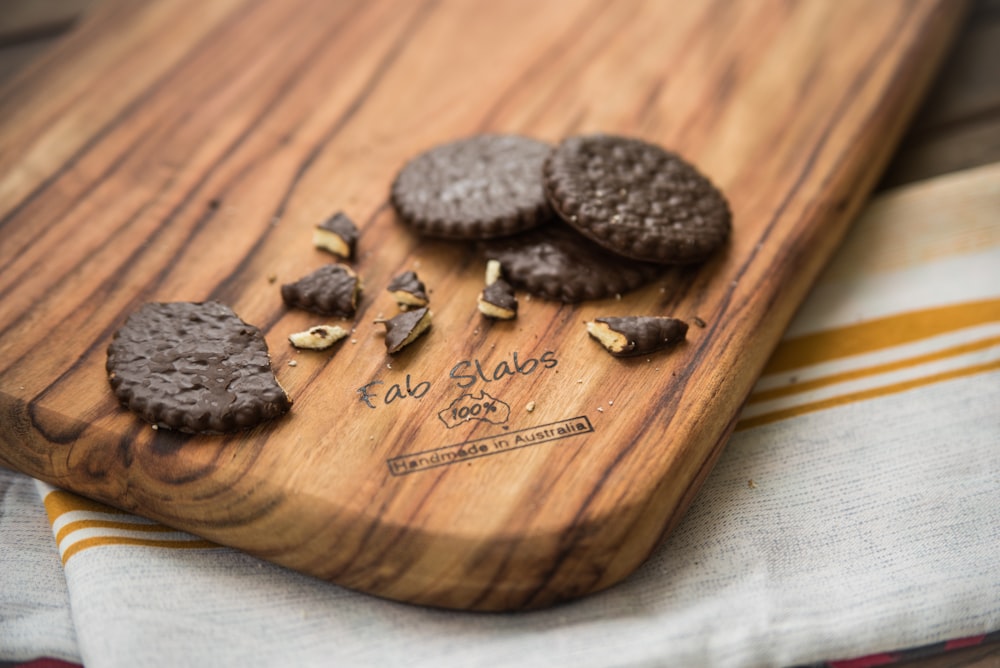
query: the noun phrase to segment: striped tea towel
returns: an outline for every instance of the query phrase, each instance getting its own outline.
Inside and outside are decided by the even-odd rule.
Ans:
[[[665,545],[625,582],[597,595],[545,611],[500,615],[435,611],[384,601],[330,585],[39,484],[65,571],[79,653],[88,668],[120,666],[651,666],[674,665],[753,666],[801,665],[987,634],[1000,629],[1000,166],[991,166],[894,191],[872,202],[796,318],[745,407],[733,438],[687,515]]]

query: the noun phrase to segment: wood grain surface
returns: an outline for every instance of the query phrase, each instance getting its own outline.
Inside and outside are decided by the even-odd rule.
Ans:
[[[725,443],[738,409],[789,319],[872,187],[961,17],[961,5],[944,1],[815,3],[233,2],[104,3],[28,78],[16,78],[0,95],[0,462],[52,483],[307,573],[389,598],[439,606],[491,610],[544,606],[612,585],[634,569],[682,515]],[[482,263],[463,247],[418,239],[399,226],[386,202],[388,184],[405,159],[438,142],[482,131],[518,132],[552,141],[576,132],[605,131],[639,135],[677,150],[700,166],[728,195],[734,212],[735,234],[727,250],[698,270],[671,270],[649,287],[622,298],[572,307],[525,299],[515,322],[488,324],[474,310],[482,279]],[[276,423],[235,437],[187,437],[151,429],[117,406],[104,377],[104,350],[126,315],[147,300],[222,300],[266,332],[278,378],[296,401],[290,416]],[[309,242],[313,224],[342,209],[363,227],[355,267],[367,285],[351,339],[329,353],[295,353],[285,339],[317,319],[283,307],[276,287],[329,260]],[[595,316],[655,313],[705,321],[671,354],[624,361],[610,357],[587,337],[582,322]],[[386,357],[375,318],[396,308],[384,288],[398,271],[415,268],[430,288],[436,322],[428,336],[395,358]],[[440,415],[468,395],[502,409],[492,419],[449,424]]]

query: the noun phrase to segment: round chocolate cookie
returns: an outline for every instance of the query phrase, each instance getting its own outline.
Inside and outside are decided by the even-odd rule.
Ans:
[[[121,404],[155,426],[195,433],[231,432],[249,428],[286,413],[292,403],[273,375],[266,342],[259,329],[242,321],[229,307],[217,302],[193,303],[148,303],[131,315],[116,333],[108,349],[106,367],[111,387]]]
[[[542,184],[542,165],[551,148],[548,144],[529,138],[513,135],[478,135],[432,148],[409,161],[396,176],[391,189],[391,201],[400,218],[419,233],[427,236],[457,239],[480,239],[504,236],[528,229],[552,215]]]
[[[611,254],[563,224],[557,222],[522,234],[482,244],[485,257],[501,262],[504,276],[509,282],[534,295],[547,299],[569,303],[613,297],[640,287],[657,277],[664,270],[660,265],[640,262]]]
[[[551,153],[544,165],[544,185],[550,202],[558,215],[580,232],[613,252],[638,260],[672,264],[689,264],[703,261],[726,242],[731,230],[731,213],[725,198],[710,181],[677,155],[641,140],[609,135],[591,135],[566,138]]]

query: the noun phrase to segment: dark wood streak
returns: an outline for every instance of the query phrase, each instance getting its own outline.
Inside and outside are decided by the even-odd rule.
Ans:
[[[803,167],[775,213],[764,228],[759,242],[765,241],[777,226],[789,204],[798,196],[803,185],[812,174],[817,158],[825,149],[830,136],[841,118],[855,99],[857,91],[866,84],[887,48],[907,35],[902,29],[910,17],[909,12],[900,12],[893,30],[887,31],[881,43],[876,47],[859,72],[852,80],[810,151]],[[548,591],[548,585],[573,553],[573,547],[581,530],[583,516],[608,482],[613,471],[630,456],[638,441],[633,439],[625,445],[604,470],[569,523],[565,533],[564,546],[553,560],[551,567],[536,589],[525,597],[525,604],[530,606],[535,599]],[[735,291],[736,286],[756,257],[761,245],[757,244],[736,272],[735,278],[725,291],[721,301],[721,313],[727,312]],[[669,407],[658,403],[655,414],[668,424],[673,420],[679,398],[684,390],[684,384],[666,400],[670,403]],[[704,365],[709,352],[703,344],[695,350],[691,365]],[[720,318],[713,321],[705,341],[716,341]],[[791,244],[801,235],[796,234],[791,237]],[[867,128],[871,120],[860,127]],[[787,241],[781,245],[787,247]]]
[[[571,68],[564,68],[561,75],[547,91],[547,93],[536,106],[536,111],[523,124],[529,127],[538,125],[541,116],[550,112],[553,107],[552,100],[557,100],[565,91],[569,87],[579,79],[579,73],[597,60],[597,55],[612,44],[609,40],[600,40],[587,52],[581,53],[575,66]],[[608,32],[615,32],[623,25],[634,19],[633,15],[623,12],[615,23],[607,28]],[[570,123],[567,132],[574,131],[578,128],[582,120],[582,116],[578,113],[576,121]]]
[[[34,84],[31,77],[13,78],[10,84],[0,88],[3,94],[0,98],[0,119],[8,112],[8,107],[16,108],[17,102],[26,92],[30,91]],[[141,3],[119,2],[113,9],[100,18],[104,21],[127,24],[127,12],[141,6]],[[86,42],[90,32],[95,32],[95,26],[99,26],[101,22],[84,20],[73,27],[72,36],[67,36],[67,40]],[[49,66],[76,57],[72,50],[56,49],[42,56]],[[74,105],[85,92],[85,91],[69,99],[64,105],[52,110],[48,117],[57,117],[72,109]],[[110,2],[104,2],[97,6],[105,10],[114,3]]]
[[[690,481],[681,496],[680,502],[662,526],[655,540],[653,540],[648,554],[652,554],[662,543],[683,517],[687,509],[696,497],[702,485],[711,472],[726,446],[734,430],[739,418],[739,413],[736,413],[722,431],[703,460],[697,473]]]
[[[355,97],[344,112],[312,148],[297,169],[273,213],[272,218],[279,219],[283,216],[290,200],[302,179],[324,150],[356,115],[376,90],[386,74],[408,45],[436,2],[425,2],[392,44],[386,54],[380,61],[360,92]],[[260,235],[251,249],[241,260],[232,272],[211,291],[212,298],[223,300],[234,297],[230,294],[240,286],[242,273],[250,264],[252,259],[263,246],[268,237],[271,227]]]
[[[384,77],[406,48],[439,0],[425,0],[411,20],[406,24],[401,33],[391,45],[385,56],[381,59],[359,94],[353,99],[346,110],[312,148],[298,168],[274,212],[274,217],[280,218],[284,213],[287,205],[301,180],[327,146],[355,116],[378,87]]]
[[[125,218],[121,223],[109,230],[102,242],[115,238],[141,220],[147,211],[158,203],[159,197],[173,186],[176,180],[176,175],[171,175],[148,200],[140,204],[136,210]],[[9,282],[7,289],[0,289],[0,299],[17,290],[21,279],[30,277],[35,274],[46,270],[48,257],[42,256]],[[59,265],[61,272],[58,277],[54,279],[53,284],[57,285],[78,271],[92,259],[87,255],[81,255],[74,264]],[[12,322],[0,331],[0,336],[15,327],[24,315],[33,309],[30,305]],[[11,261],[19,259],[14,255]],[[123,161],[128,156],[122,156]]]
[[[508,572],[513,561],[518,556],[524,539],[511,540],[507,542],[489,583],[482,587],[481,593],[469,602],[468,607],[472,609],[479,609],[485,606],[487,601],[495,595]],[[537,485],[530,490],[530,496],[542,505],[551,498],[553,491],[558,488],[558,482],[571,468],[571,464],[579,457],[585,456],[588,448],[598,446],[581,442],[576,448],[572,455],[566,459],[556,475],[550,477],[547,485],[543,487]],[[478,565],[483,563],[497,551],[492,545],[490,551],[484,551],[468,564]]]
[[[52,224],[57,224],[62,216],[86,200],[95,189],[117,172],[144,144],[153,143],[171,134],[173,128],[183,127],[190,118],[196,115],[196,109],[190,109],[175,119],[169,129],[156,134],[142,134],[139,138],[124,149],[95,180],[91,186],[86,188],[58,215],[53,216],[50,220]],[[239,137],[223,154],[226,159],[250,136],[251,132],[266,119],[281,100],[285,92],[301,79],[304,68],[292,68],[293,75],[284,82],[272,100]],[[159,197],[170,189],[177,177],[174,173],[135,214],[128,218],[127,222],[110,231],[106,238],[113,239],[123,230],[142,217],[147,210],[158,202]],[[89,257],[83,257],[61,274],[66,277],[88,261]],[[328,45],[327,39],[318,39],[316,48],[300,61],[305,63],[315,52]],[[22,275],[31,275],[46,259],[41,258],[23,272]],[[7,290],[0,291],[0,298],[17,287],[17,281],[13,280]],[[332,38],[343,25],[338,23],[337,28],[323,38]],[[240,176],[253,167],[255,163],[251,162],[241,170]],[[223,161],[217,161],[205,176],[208,176]],[[198,191],[207,179],[203,178],[193,190]],[[150,89],[143,96],[157,92]],[[169,83],[169,76],[166,82],[157,82],[157,88],[162,83]],[[193,57],[197,53],[193,50],[188,55]],[[13,255],[10,261],[15,261],[18,255]],[[104,135],[107,127],[99,133]]]
[[[186,208],[219,166],[228,160],[240,146],[269,115],[282,99],[277,94],[214,162],[149,237],[146,243],[136,247],[119,267],[119,271],[104,280],[80,302],[85,303],[102,304],[101,295],[113,294],[121,273],[138,262],[147,248],[169,229],[177,215]],[[121,322],[120,318],[102,330],[75,361],[31,400],[30,404],[34,405],[43,400],[48,393],[82,365],[101,345],[105,345]],[[120,312],[125,313],[132,311],[148,299],[148,294],[174,269],[169,263],[159,269],[124,306]],[[181,247],[187,246],[209,223],[216,213],[215,209],[208,207],[188,233]],[[292,86],[303,76],[297,68],[280,90],[286,90]],[[17,326],[28,313],[27,310],[1,331],[0,335]],[[58,321],[57,328],[78,314],[71,311]],[[150,205],[157,200],[159,196],[173,182],[167,182],[151,200]],[[127,226],[145,211],[145,206],[123,226]],[[325,40],[320,39],[317,44],[326,45]]]
[[[359,561],[360,556],[366,554],[375,561],[381,560],[381,551],[372,549],[371,540],[377,536],[377,543],[383,543],[394,546],[407,540],[414,542],[411,537],[420,533],[408,523],[418,517],[447,474],[449,467],[442,467],[433,473],[433,481],[412,506],[405,522],[398,524],[390,533],[373,518],[368,520],[369,525],[364,534],[358,541],[358,545],[351,558],[343,561],[343,566],[333,574],[334,580],[338,574],[345,574],[354,570],[366,571],[365,564]],[[406,575],[406,568],[401,568],[394,576],[388,576],[372,583],[382,586],[398,581]],[[414,440],[401,433],[400,442],[404,444]],[[415,432],[418,427],[410,427],[410,433]],[[411,553],[411,557],[417,556]]]
[[[0,231],[26,207],[40,196],[71,169],[110,133],[138,110],[180,72],[187,68],[206,45],[218,40],[219,36],[230,28],[231,24],[242,17],[243,11],[235,11],[195,45],[186,55],[153,82],[93,135],[78,149],[54,172],[39,183],[31,192],[0,219]],[[112,172],[106,171],[96,177],[95,184],[104,181]],[[241,5],[239,10],[245,10],[248,5]],[[262,0],[255,0],[255,4],[261,4]],[[73,202],[70,208],[77,203]]]
[[[52,381],[32,398],[31,404],[36,405],[66,378],[81,367],[90,356],[102,345],[107,345],[114,331],[119,327],[127,312],[135,309],[147,299],[148,285],[154,284],[173,268],[165,265],[156,275],[155,279],[148,283],[146,288],[127,301],[118,318],[100,330],[98,334],[86,347],[81,355]],[[114,294],[119,278],[116,274],[108,277],[85,296],[84,303],[103,303],[102,296]],[[140,245],[130,254],[122,266],[126,267],[141,258],[146,249],[146,245]],[[209,210],[195,225],[189,237],[195,234],[206,225],[213,213]],[[56,323],[56,328],[63,325],[69,320],[79,315],[79,311],[68,313]],[[169,225],[162,225],[155,230],[151,237],[154,241]],[[184,206],[182,203],[175,211]]]
[[[730,10],[729,3],[725,0],[713,0],[702,13],[700,19],[690,31],[686,33],[685,37],[678,48],[673,51],[681,55],[689,53],[707,30],[718,18],[722,14]],[[658,78],[647,94],[643,104],[636,115],[639,127],[645,123],[651,113],[656,110],[656,104],[661,94],[666,88],[669,78],[665,75]],[[683,136],[682,132],[677,136]]]
[[[504,111],[509,101],[517,90],[524,87],[525,82],[535,79],[555,62],[557,58],[565,49],[565,45],[575,40],[580,33],[582,28],[596,23],[598,18],[611,3],[598,3],[595,11],[584,13],[563,32],[558,35],[554,41],[520,74],[515,82],[502,91],[498,91],[493,104],[483,115],[478,126],[478,132],[485,132],[491,129],[500,113]]]
[[[833,120],[845,112],[851,101],[851,96],[866,84],[878,62],[877,56],[894,43],[893,36],[902,39],[905,35],[904,28],[911,16],[908,12],[901,12],[893,28],[875,50],[875,58],[869,60],[849,87],[849,95],[838,105]],[[831,122],[825,129],[814,150],[810,152],[805,168],[789,194],[782,202],[747,261],[741,267],[737,275],[737,280],[743,276],[760,248],[770,235],[794,194],[801,186],[826,142],[834,124]],[[794,267],[803,255],[810,241],[809,230],[803,235],[799,229],[797,234],[787,236],[775,251],[775,260],[778,265]],[[852,196],[860,202],[868,193],[861,192],[859,186],[865,181],[872,181],[869,172],[877,172],[876,165],[858,173],[851,185]],[[860,136],[873,126],[877,117],[885,113],[885,107],[875,107],[863,123],[859,125],[854,137],[849,140],[848,145],[854,145]],[[847,153],[842,153],[821,184],[824,193],[832,181],[842,175],[843,167],[849,157]],[[888,88],[897,94],[890,94],[886,99],[896,99],[909,74],[901,68],[893,72]],[[911,51],[917,50],[926,33],[932,30],[934,21],[926,21],[918,26],[922,31],[909,41]],[[810,205],[809,214],[813,214],[822,203],[813,201]],[[732,296],[732,291],[727,291],[725,304],[729,304]],[[830,197],[835,200],[839,193],[831,193]],[[943,9],[937,6],[936,13],[941,14]],[[776,295],[772,295],[769,304],[775,300]],[[867,183],[868,190],[875,184]],[[903,62],[910,60],[904,57]]]

